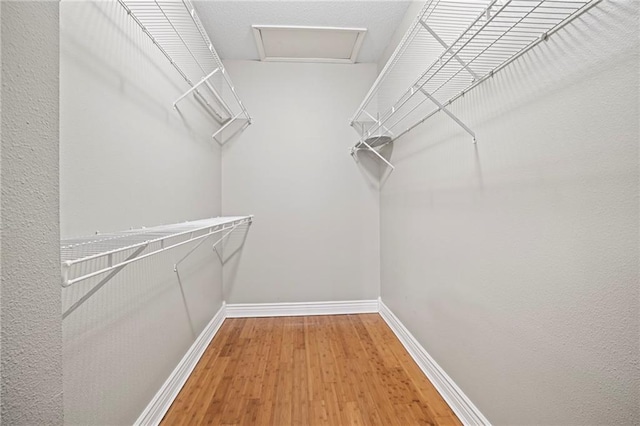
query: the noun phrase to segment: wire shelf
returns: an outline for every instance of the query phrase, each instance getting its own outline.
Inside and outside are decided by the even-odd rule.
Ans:
[[[237,216],[235,217],[220,217],[174,224],[68,239],[61,241],[62,281],[62,287],[68,287],[74,284],[99,275],[117,272],[123,267],[131,263],[164,251],[195,241],[203,241],[209,237],[218,234],[224,235],[219,241],[239,226],[252,223],[253,216]]]
[[[378,138],[384,137],[391,141],[399,138],[440,111],[447,114],[475,139],[475,133],[463,122],[446,109],[451,103],[560,29],[602,0],[429,0],[415,19],[351,120],[351,124],[362,137],[352,149],[352,155],[359,149],[371,149],[391,167],[394,167],[371,147]]]
[[[231,80],[211,41],[203,27],[194,7],[189,0],[118,0],[119,3],[165,56],[190,87],[187,91],[174,102],[173,106],[177,109],[179,101],[192,94],[221,127],[212,135],[214,139],[235,120],[246,120],[246,124],[251,124],[251,117],[238,96]]]

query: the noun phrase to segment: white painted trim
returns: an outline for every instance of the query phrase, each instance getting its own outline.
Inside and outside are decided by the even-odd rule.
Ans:
[[[292,316],[323,315],[349,314],[368,313],[378,313],[378,300],[356,300],[354,301],[310,302],[288,303],[236,304],[228,304],[226,307],[226,314],[228,318],[257,317]]]
[[[260,57],[260,60],[263,61],[265,60],[266,56],[264,49],[264,44],[261,33],[260,29],[257,26],[253,25],[252,30],[256,44],[257,49]]]
[[[461,421],[466,425],[485,425],[490,426],[490,423],[479,410],[428,353],[408,330],[385,304],[379,299],[379,313],[395,334],[417,364]]]
[[[364,28],[328,27],[314,26],[253,25],[251,26],[259,56],[261,61],[270,62],[299,62],[322,63],[336,63],[351,64],[355,63],[365,36],[368,30]],[[268,29],[291,30],[309,30],[324,31],[356,33],[356,39],[354,43],[350,57],[345,59],[333,58],[312,58],[314,57],[298,58],[282,57],[266,56],[262,34],[262,30],[270,30]]]
[[[261,61],[268,62],[286,62],[309,63],[322,63],[345,64],[352,64],[356,62],[349,59],[344,59],[322,58],[299,58],[277,57],[266,57]]]
[[[181,389],[187,380],[213,338],[226,318],[226,307],[225,302],[197,338],[179,363],[142,413],[135,422],[134,425],[146,426],[149,425],[158,425],[168,410]]]

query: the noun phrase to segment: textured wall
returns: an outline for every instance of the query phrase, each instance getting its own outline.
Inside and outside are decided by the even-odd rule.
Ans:
[[[348,154],[348,147],[355,142],[357,134],[348,126],[348,118],[355,109],[375,77],[375,64],[346,65],[295,63],[266,63],[250,61],[228,61],[227,65],[241,97],[254,118],[254,124],[223,149],[223,213],[228,214],[255,214],[256,218],[241,254],[232,258],[224,267],[226,300],[232,303],[289,302],[365,299],[377,298],[379,289],[379,232],[377,180],[356,164]]]
[[[219,147],[210,137],[217,126],[191,98],[181,101],[180,113],[172,109],[172,103],[188,88],[185,82],[117,2],[63,2],[61,6],[60,129],[61,234],[66,237],[178,222],[220,215],[221,168]],[[72,424],[132,424],[206,325],[222,304],[222,266],[208,244],[204,244],[183,263],[178,276],[173,270],[173,264],[192,247],[188,245],[146,259],[127,267],[64,320],[64,366],[65,422]],[[63,311],[70,306],[99,281],[94,278],[63,291]]]
[[[2,422],[7,425],[62,424],[62,351],[60,309],[59,226],[58,181],[58,96],[59,34],[57,2],[1,2],[2,81],[2,134],[0,186],[1,190],[0,214],[2,226],[0,236],[2,247],[0,259],[1,271],[1,382]]]
[[[478,147],[473,146],[468,135],[442,113],[435,116],[395,144],[391,158],[397,168],[381,191],[382,299],[478,407],[494,424],[639,424],[639,404],[638,183],[638,63],[638,3],[631,0],[606,1],[455,103],[452,109],[478,133]]]

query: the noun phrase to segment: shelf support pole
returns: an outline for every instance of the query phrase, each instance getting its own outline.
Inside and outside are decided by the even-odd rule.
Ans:
[[[174,272],[178,273],[178,266],[198,248],[211,236],[217,233],[228,229],[228,231],[214,243],[212,247],[215,252],[216,250],[216,246],[221,242],[240,225],[248,222],[239,222],[229,227],[225,227],[218,229],[211,228],[207,234],[204,234],[203,239],[183,256],[183,257],[174,264]]]
[[[428,92],[421,87],[417,89],[422,93],[437,106],[439,110],[445,113],[453,120],[463,129],[472,136],[474,144],[476,142],[476,137],[475,132],[470,129],[469,127],[450,111],[441,103]]]
[[[378,124],[388,133],[392,136],[394,136],[393,132],[390,131],[387,127],[382,124],[381,123],[379,119],[374,117],[365,110],[363,110],[363,112]]]
[[[94,294],[123,269],[128,265],[124,264],[117,267],[113,270],[104,278],[84,295],[66,310],[62,315],[63,320],[74,311],[79,307],[88,299]],[[144,245],[139,247],[129,256],[124,260],[127,261],[131,260],[135,258],[145,249],[146,249],[147,245]]]
[[[365,146],[368,150],[372,152],[391,168],[393,170],[396,168],[385,158],[382,155],[363,140],[362,140],[351,149],[351,153],[353,156],[358,149],[359,148],[357,148],[359,144]]]
[[[240,117],[243,113],[239,113],[230,119],[212,135],[212,138],[217,141],[220,145],[224,144],[220,142],[216,139],[216,136],[229,126],[230,124]]]
[[[177,266],[189,256],[199,247],[211,236],[215,233],[213,232],[214,228],[210,228],[208,232],[204,235],[200,242],[193,247],[179,260],[174,264],[174,266],[173,270],[177,273],[178,271]],[[192,239],[191,236],[190,239]]]
[[[212,245],[212,249],[216,254],[222,263],[224,263],[223,260],[222,255],[218,250],[218,245],[240,225],[236,224],[225,234],[217,241]]]
[[[480,78],[468,65],[465,61],[461,59],[457,53],[450,52],[450,46],[443,40],[439,36],[432,28],[430,28],[421,18],[420,23],[433,37],[437,41],[445,48],[445,52],[449,52],[459,63],[472,77],[474,81]]]

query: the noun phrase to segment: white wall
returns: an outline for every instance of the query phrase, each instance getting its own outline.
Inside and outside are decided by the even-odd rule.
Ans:
[[[478,145],[473,147],[467,134],[443,114],[438,114],[394,144],[391,160],[397,167],[381,191],[382,299],[493,424],[639,424],[639,378],[638,209],[638,78],[639,72],[638,3],[631,0],[610,0],[601,4],[455,103],[451,109],[477,132]]]
[[[210,138],[217,125],[189,98],[181,103],[181,114],[172,109],[172,102],[188,88],[185,82],[117,2],[65,2],[61,2],[60,127],[61,228],[63,237],[122,230],[217,216],[221,214],[221,148]],[[183,263],[179,276],[173,272],[173,263],[192,247],[187,245],[128,266],[64,320],[64,368],[65,422],[72,424],[132,424],[222,303],[222,266],[207,243]],[[78,284],[63,292],[63,312],[100,280],[96,279]]]
[[[356,140],[357,134],[348,126],[348,119],[366,93],[376,74],[375,64],[344,65],[297,63],[266,63],[251,61],[227,61],[226,65],[247,108],[254,118],[254,123],[223,148],[223,211],[225,215],[254,214],[255,218],[242,252],[230,258],[224,266],[225,298],[231,303],[291,302],[371,299],[379,295],[379,194],[375,180],[355,164],[347,150]],[[233,242],[239,246],[241,237],[237,235]]]
[[[2,102],[0,156],[0,199],[1,285],[2,298],[0,307],[1,335],[1,381],[0,390],[2,423],[6,425],[55,425],[63,423],[62,394],[62,353],[60,309],[59,221],[58,186],[58,84],[59,46],[58,2],[32,2],[4,1],[0,4],[1,62]]]

